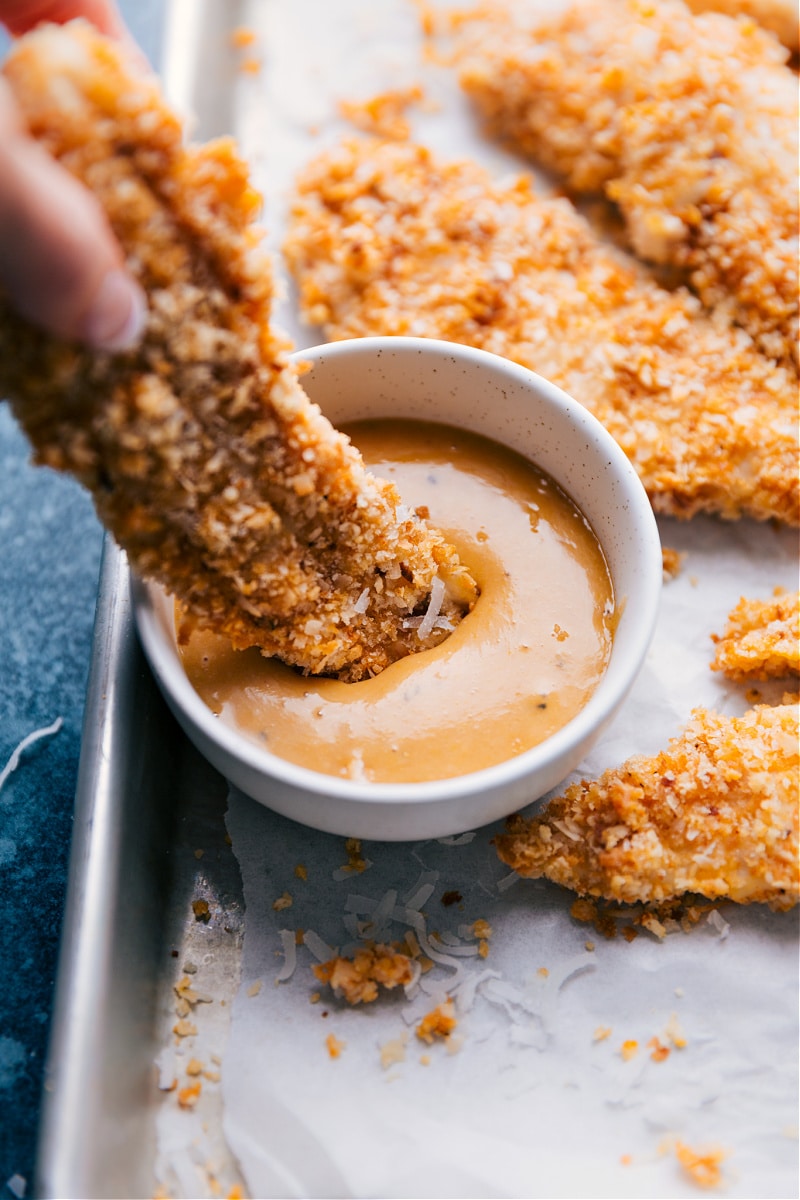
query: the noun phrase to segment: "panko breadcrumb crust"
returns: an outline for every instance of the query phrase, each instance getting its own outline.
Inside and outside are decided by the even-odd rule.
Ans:
[[[408,955],[383,944],[372,944],[358,949],[351,958],[338,956],[323,963],[313,965],[313,971],[319,981],[331,987],[337,997],[343,998],[350,1005],[374,1002],[377,998],[381,987],[388,990],[411,983],[413,976],[412,960]]]
[[[635,757],[595,780],[572,785],[533,819],[511,818],[506,832],[495,840],[500,859],[524,877],[548,879],[584,895],[626,903],[655,903],[688,893],[740,903],[763,902],[778,910],[791,908],[800,898],[798,858],[798,788],[800,784],[797,703],[758,707],[737,718],[697,708],[685,730],[655,757]]]
[[[643,268],[601,242],[567,199],[537,198],[527,176],[495,181],[481,167],[467,161],[441,162],[423,146],[353,137],[312,161],[300,176],[284,251],[298,286],[303,316],[332,339],[378,334],[430,336],[473,345],[516,361],[555,382],[594,413],[616,439],[637,469],[656,511],[684,518],[701,512],[800,522],[797,462],[797,379],[759,353],[745,332],[710,318],[686,289],[669,291],[656,285]]]
[[[679,0],[577,0],[542,18],[540,7],[499,1],[462,29],[460,80],[494,131],[563,179],[572,192],[604,193],[620,207],[632,247],[644,259],[681,268],[706,306],[727,314],[748,330],[768,357],[796,365],[798,350],[798,115],[796,78],[786,64],[786,50],[753,22],[715,13],[695,15]]]
[[[401,505],[396,489],[370,475],[350,441],[335,430],[302,390],[283,338],[269,327],[272,275],[255,221],[260,202],[229,139],[187,149],[178,120],[165,104],[154,79],[140,76],[116,46],[81,21],[61,27],[45,26],[17,42],[3,69],[33,136],[98,197],[148,299],[146,330],[139,348],[121,354],[98,353],[50,336],[19,317],[0,293],[0,385],[34,446],[39,463],[72,473],[92,492],[100,518],[127,552],[134,568],[181,598],[188,627],[194,622],[226,634],[238,649],[253,645],[304,670],[354,680],[377,672],[398,657],[441,640],[474,599],[474,585],[449,544]],[[425,611],[444,582],[440,626],[422,640],[407,618]]]
[[[800,593],[778,592],[768,600],[742,598],[730,613],[723,635],[711,634],[716,648],[711,667],[735,682],[742,682],[800,675]]]
[[[765,29],[773,33],[790,52],[796,54],[798,50],[800,23],[797,3],[793,0],[686,0],[688,7],[694,12],[700,13],[712,11],[724,13],[732,17],[749,17]]]

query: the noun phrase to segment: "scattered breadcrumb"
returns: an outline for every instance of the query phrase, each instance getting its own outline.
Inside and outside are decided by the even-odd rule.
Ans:
[[[288,891],[286,891],[272,903],[272,907],[274,911],[284,911],[293,905],[293,899],[291,895]]]
[[[789,593],[777,588],[770,600],[755,600],[742,597],[729,615],[723,635],[711,634],[716,650],[710,667],[736,682],[800,675],[800,592]]]
[[[797,376],[758,353],[745,333],[709,318],[686,289],[667,290],[654,284],[644,269],[602,243],[567,199],[536,197],[528,175],[496,180],[474,162],[442,162],[421,145],[351,138],[313,160],[300,176],[284,248],[289,268],[297,281],[303,317],[332,340],[376,334],[428,336],[477,346],[518,362],[551,379],[592,411],[613,435],[635,466],[657,512],[685,518],[701,512],[800,522],[800,487],[797,476]]]
[[[686,553],[667,547],[662,547],[662,568],[663,578],[665,582],[677,577],[680,571]]]
[[[380,986],[388,990],[410,983],[413,977],[412,961],[407,954],[400,953],[383,944],[372,944],[356,951],[352,958],[339,957],[312,966],[313,972],[322,983],[330,986],[336,995],[342,998],[349,1004],[368,1003],[377,999]]]
[[[225,634],[237,648],[255,646],[305,671],[353,681],[378,672],[396,658],[441,642],[474,601],[477,589],[452,548],[402,503],[394,485],[371,476],[351,441],[334,429],[299,385],[299,369],[287,361],[288,343],[270,324],[273,273],[255,221],[261,204],[230,138],[187,148],[179,122],[161,97],[155,77],[137,73],[123,50],[83,21],[45,25],[15,42],[2,70],[32,136],[96,195],[147,297],[146,329],[138,348],[105,354],[60,340],[24,320],[0,294],[0,392],[8,397],[42,464],[74,474],[91,492],[99,515],[142,576],[159,582],[182,601],[184,637],[196,623]],[[441,583],[444,587],[440,615],[446,619],[425,639],[407,625],[409,616],[427,612]]]
[[[670,1054],[670,1049],[662,1043],[658,1037],[654,1035],[647,1044],[647,1048],[651,1051],[650,1057],[653,1061],[658,1062],[664,1061]]]
[[[675,1153],[679,1163],[695,1184],[710,1188],[719,1186],[722,1181],[721,1164],[726,1156],[722,1150],[716,1149],[703,1152],[694,1151],[682,1142],[678,1141],[675,1146]]]
[[[593,1036],[593,1041],[598,1042],[606,1040],[611,1036],[612,1032],[611,1027],[605,1026],[598,1026],[595,1030]]]
[[[173,1027],[173,1031],[178,1038],[193,1036],[197,1034],[197,1028],[192,1022],[185,1018],[180,1018]]]
[[[679,1050],[686,1048],[687,1041],[678,1021],[677,1016],[673,1013],[670,1018],[665,1031],[666,1035],[674,1047]]]
[[[193,1057],[188,1062],[185,1069],[187,1075],[192,1076],[200,1075],[204,1070],[203,1062]]]
[[[407,1033],[404,1030],[399,1036],[384,1043],[380,1048],[380,1059],[382,1068],[385,1070],[391,1066],[399,1063],[405,1061],[408,1037]]]
[[[243,49],[248,48],[254,45],[257,39],[257,33],[251,28],[243,26],[238,26],[230,33],[230,43],[236,49]]]
[[[357,838],[347,838],[345,844],[345,850],[348,855],[347,862],[341,869],[349,873],[362,873],[369,865],[368,860],[363,856],[361,840]]]
[[[211,916],[210,908],[207,900],[201,898],[193,901],[191,905],[196,920],[207,924]]]
[[[361,131],[383,138],[399,140],[409,138],[412,129],[406,114],[409,108],[419,105],[424,99],[424,91],[418,84],[405,88],[390,90],[374,96],[365,101],[341,101],[339,107],[341,115]]]
[[[431,1045],[436,1039],[446,1040],[450,1037],[457,1025],[453,1001],[449,1000],[441,1004],[425,1015],[416,1028],[416,1036]]]
[[[340,1057],[343,1050],[346,1046],[345,1042],[339,1039],[333,1034],[329,1034],[325,1042],[330,1059],[336,1059]]]
[[[262,991],[263,981],[259,979],[253,982],[247,989],[247,993],[248,997],[255,997]]]
[[[247,55],[240,60],[238,69],[242,74],[256,75],[260,73],[263,65],[261,59],[251,55]]]
[[[198,1079],[194,1084],[184,1087],[178,1091],[177,1099],[180,1107],[188,1109],[196,1106],[199,1100],[202,1089],[202,1083]]]
[[[679,0],[578,1],[536,17],[526,2],[499,2],[466,30],[460,79],[495,133],[518,144],[530,157],[561,176],[575,192],[604,193],[620,207],[631,245],[642,258],[683,270],[705,306],[744,326],[768,357],[796,366],[798,333],[797,79],[786,65],[787,51],[754,24],[715,13],[695,15]]]
[[[575,784],[532,819],[510,818],[506,832],[495,840],[500,859],[523,876],[548,878],[587,896],[622,902],[658,902],[692,892],[710,899],[726,898],[740,903],[765,902],[775,909],[788,909],[798,902],[798,705],[759,706],[740,717],[728,717],[698,708],[683,733],[671,741],[667,750],[653,757],[635,757],[594,781]]]
[[[624,1061],[629,1061],[637,1055],[639,1048],[638,1041],[630,1039],[623,1042],[620,1048],[620,1054]]]
[[[308,875],[306,866],[302,864],[297,864],[294,869],[294,873],[296,877],[303,881],[307,881]]]

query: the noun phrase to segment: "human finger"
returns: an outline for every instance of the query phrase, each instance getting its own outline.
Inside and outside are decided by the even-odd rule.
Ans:
[[[79,340],[101,350],[118,350],[135,343],[141,334],[146,304],[141,290],[125,270],[124,259],[105,215],[95,198],[26,134],[20,123],[8,84],[0,78],[0,284],[23,317],[59,336]]]

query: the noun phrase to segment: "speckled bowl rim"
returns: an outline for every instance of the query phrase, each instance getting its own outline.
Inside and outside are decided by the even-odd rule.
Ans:
[[[603,527],[610,521],[624,521],[625,536],[638,564],[624,596],[616,599],[624,603],[607,670],[585,706],[570,721],[538,745],[513,758],[469,774],[422,783],[368,783],[327,775],[276,756],[218,719],[206,706],[184,673],[175,646],[164,635],[158,604],[161,588],[132,578],[132,592],[136,625],[145,654],[166,700],[189,736],[228,779],[265,804],[309,824],[337,832],[356,832],[354,816],[340,826],[331,807],[331,820],[308,819],[299,808],[280,799],[273,805],[268,791],[271,784],[313,794],[331,806],[342,800],[353,814],[361,803],[388,809],[399,805],[406,814],[417,806],[464,804],[467,821],[461,829],[474,828],[481,795],[488,797],[484,821],[490,821],[544,794],[574,769],[617,712],[641,668],[655,628],[662,580],[661,546],[656,522],[644,488],[625,454],[600,423],[586,409],[553,384],[524,367],[478,349],[432,339],[382,337],[346,340],[298,351],[295,359],[313,364],[304,381],[314,398],[323,370],[350,370],[356,356],[379,360],[392,370],[399,364],[456,362],[467,374],[491,378],[530,396],[532,403],[569,431],[575,447],[594,461],[594,469],[606,471],[616,498],[613,512],[592,512],[576,497],[605,550]],[[570,479],[549,470],[564,489],[574,497],[577,475]],[[252,786],[252,778],[262,778],[267,791]],[[452,832],[460,827],[451,817],[444,822]]]

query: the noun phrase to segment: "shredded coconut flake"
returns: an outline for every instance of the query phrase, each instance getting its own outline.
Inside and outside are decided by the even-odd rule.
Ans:
[[[38,729],[27,735],[17,746],[0,774],[0,790],[10,775],[16,770],[19,765],[22,753],[33,744],[39,740],[56,734],[62,726],[63,720],[59,716],[50,726]]]
[[[712,909],[707,918],[707,923],[712,926],[723,940],[727,937],[730,931],[730,925],[724,919],[716,909]]]
[[[280,971],[276,977],[276,982],[284,982],[291,978],[294,973],[296,966],[296,936],[294,931],[284,929],[279,932],[284,956],[284,963]]]
[[[320,962],[326,962],[335,957],[336,957],[336,950],[323,941],[319,935],[313,930],[305,930],[303,937],[303,943],[309,950],[314,957]]]
[[[360,614],[366,612],[369,604],[369,588],[365,587],[360,594],[353,606],[353,612]]]
[[[472,842],[476,836],[476,831],[471,831],[456,835],[447,836],[437,839],[440,844],[450,846],[461,846],[466,845]]]
[[[437,574],[432,580],[429,606],[420,624],[417,632],[420,640],[425,640],[432,632],[439,616],[445,593],[445,583]]]
[[[402,898],[402,903],[409,908],[419,908],[425,902],[437,885],[440,877],[439,872],[431,870],[423,870],[416,881],[408,891]],[[416,903],[417,896],[422,893],[423,889],[431,887],[420,903]]]
[[[498,893],[503,893],[516,883],[521,878],[514,870],[507,875],[498,880],[496,886]]]

